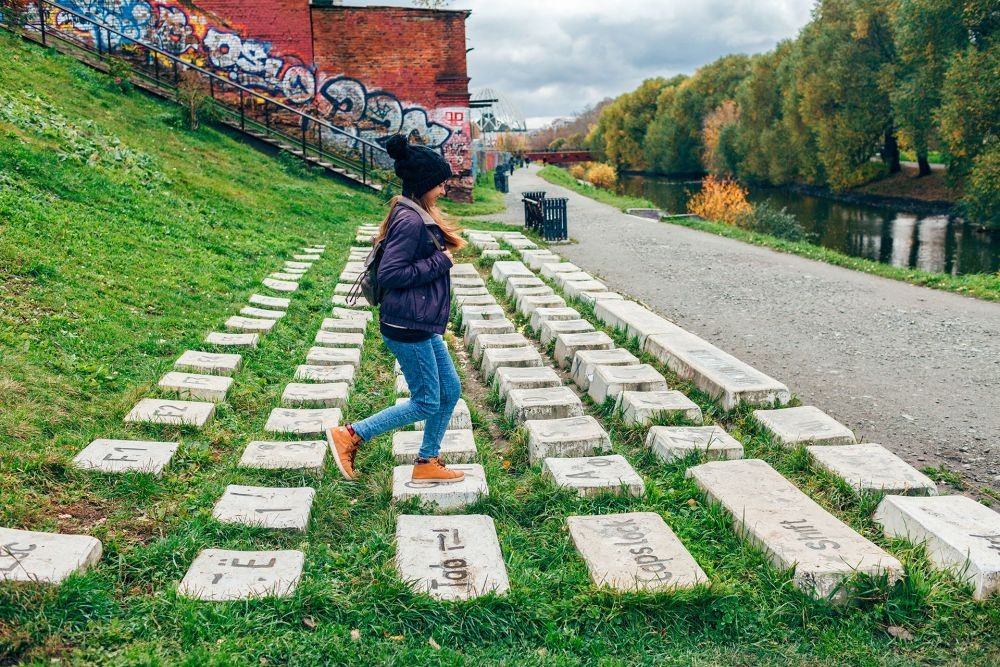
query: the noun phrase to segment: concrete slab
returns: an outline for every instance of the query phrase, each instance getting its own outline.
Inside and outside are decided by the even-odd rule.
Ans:
[[[151,399],[141,399],[124,419],[125,423],[147,423],[177,425],[187,425],[200,428],[209,422],[214,415],[215,405],[209,402],[199,402]]]
[[[219,332],[212,332],[207,335],[205,342],[209,344],[225,347],[242,347],[257,348],[259,341],[259,335],[254,333],[244,334],[223,333]]]
[[[279,281],[284,281],[295,282],[301,279],[303,277],[299,274],[290,273],[284,272],[276,272],[269,274],[268,278]]]
[[[586,564],[594,584],[620,591],[655,591],[688,588],[708,583],[708,577],[659,514],[648,512],[568,517],[567,524],[574,545]]]
[[[507,243],[516,250],[524,250],[537,249],[538,247],[536,243],[528,239],[516,239],[508,238]]]
[[[213,509],[213,517],[220,522],[275,529],[306,530],[315,493],[314,489],[308,487],[290,488],[282,488],[229,485]]]
[[[785,385],[720,350],[697,337],[686,333],[680,334],[653,334],[646,339],[644,350],[662,362],[682,379],[691,380],[698,388],[715,397],[725,410],[731,410],[741,402],[757,405],[787,404],[791,398],[791,393]],[[603,307],[610,302],[600,301],[597,308]]]
[[[459,307],[467,305],[470,306],[484,306],[496,304],[496,300],[491,294],[485,294],[487,295],[469,296],[453,296],[452,301]]]
[[[364,343],[364,333],[329,331],[319,330],[315,338],[315,344],[319,346],[338,348],[361,348]]]
[[[624,391],[642,392],[667,391],[667,384],[665,378],[654,368],[648,364],[640,364],[629,366],[601,365],[595,367],[588,391],[588,393],[597,405],[601,405],[608,398],[616,398]]]
[[[609,455],[596,457],[554,458],[550,457],[543,460],[543,475],[550,477],[557,485],[574,489],[580,497],[593,496],[605,492],[611,492],[621,495],[641,496],[646,491],[643,480],[622,455]]]
[[[558,263],[549,263],[542,266],[540,272],[542,276],[551,280],[555,278],[556,274],[561,273],[569,273],[582,271],[579,266],[569,262],[560,262]]]
[[[287,260],[283,263],[285,267],[307,270],[312,267],[313,263],[311,262],[307,262],[291,261]]]
[[[290,306],[290,298],[274,297],[254,294],[249,298],[249,302],[254,305],[261,306],[278,310],[287,310]]]
[[[687,476],[692,478],[710,502],[717,502],[731,515],[736,530],[764,551],[776,567],[794,571],[793,583],[808,594],[838,602],[845,602],[850,592],[841,585],[857,572],[873,575],[885,574],[891,584],[902,576],[903,569],[899,561],[826,511],[762,460],[711,461],[688,469]]]
[[[553,357],[560,368],[570,368],[575,355],[580,351],[589,350],[610,350],[615,348],[615,343],[606,333],[598,331],[579,333],[557,333]]]
[[[473,346],[478,335],[482,333],[497,334],[511,334],[516,332],[514,325],[508,319],[498,319],[494,320],[473,320],[468,322],[464,334],[464,343],[466,348]]]
[[[578,298],[582,292],[602,292],[607,291],[607,286],[602,282],[595,279],[585,280],[578,280],[564,279],[560,285],[567,298]],[[559,274],[559,278],[568,274]]]
[[[561,386],[550,388],[528,389],[513,389],[508,392],[506,400],[505,413],[506,417],[520,423],[530,420],[563,419],[564,418],[582,416],[584,412],[582,403],[577,395],[568,387]]]
[[[833,446],[808,446],[807,450],[817,465],[840,477],[859,492],[880,493],[900,495],[938,495],[935,483],[928,477],[879,444],[866,443],[853,445]]]
[[[576,309],[568,307],[539,307],[532,312],[530,318],[530,325],[533,330],[540,331],[543,322],[550,321],[573,320],[581,319],[580,313]]]
[[[479,275],[455,275],[453,274],[451,278],[451,286],[454,288],[466,288],[485,287],[485,283]]]
[[[346,408],[350,386],[347,382],[307,384],[301,383],[290,383],[284,389],[281,400],[282,407],[291,408]]]
[[[513,389],[536,389],[556,387],[562,386],[562,380],[556,372],[547,366],[539,366],[537,367],[501,367],[496,370],[492,383],[497,389],[500,396],[506,401],[509,392]]]
[[[187,350],[175,362],[173,366],[175,371],[197,373],[214,375],[231,376],[240,369],[242,357],[238,354],[221,354]]]
[[[289,293],[297,291],[299,284],[298,282],[286,280],[281,280],[268,277],[263,280],[262,284],[270,289],[284,293]]]
[[[806,443],[825,445],[847,445],[856,443],[855,436],[851,430],[814,406],[802,406],[772,410],[757,410],[753,412],[754,418],[772,437],[776,443],[786,447],[793,447],[799,444]]]
[[[433,597],[446,600],[466,600],[490,593],[501,595],[509,591],[509,581],[492,518],[482,515],[420,516],[402,515],[397,518],[397,565],[401,579],[407,582],[415,591],[427,593]]]
[[[489,494],[483,466],[476,464],[466,464],[448,465],[451,469],[465,473],[465,477],[461,481],[449,483],[431,482],[412,482],[413,464],[396,466],[393,471],[392,489],[394,502],[402,502],[417,497],[423,502],[434,502],[441,510],[457,509],[472,503]]]
[[[368,325],[364,320],[358,319],[349,319],[325,318],[321,324],[320,330],[325,331],[339,333],[355,333],[364,334]]]
[[[336,348],[315,346],[309,349],[306,360],[308,365],[331,366],[351,365],[356,368],[360,366],[361,350],[356,348]]]
[[[73,574],[85,571],[99,562],[102,552],[102,543],[92,536],[48,533],[4,528],[0,528],[0,581],[16,581],[46,584],[57,584]]]
[[[241,316],[232,316],[225,323],[226,328],[232,330],[256,333],[269,333],[276,323],[275,320],[252,318]]]
[[[331,298],[331,302],[336,306],[354,308],[368,308],[372,306],[363,296],[351,297],[341,294],[336,294]]]
[[[179,446],[178,442],[166,442],[102,439],[95,439],[72,460],[75,467],[87,470],[95,470],[108,473],[139,472],[159,476],[175,454]]]
[[[513,295],[512,299],[516,307],[520,304],[522,299],[526,297],[552,296],[556,294],[551,287],[545,286],[533,286],[531,287],[518,287],[512,290]]]
[[[532,288],[549,287],[540,279],[533,275],[515,275],[508,278],[505,284],[505,292],[509,298],[514,298],[515,291],[524,288]]]
[[[519,348],[530,347],[530,343],[526,337],[518,333],[508,333],[500,334],[484,333],[477,336],[474,343],[472,353],[472,358],[474,363],[479,364],[485,349]]]
[[[369,310],[357,310],[349,308],[339,307],[333,307],[332,312],[334,318],[361,320],[369,323],[374,317],[374,313]]]
[[[452,295],[456,297],[479,296],[487,296],[491,294],[484,285],[478,285],[476,286],[458,287],[452,286]]]
[[[1000,592],[1000,514],[968,497],[954,495],[933,497],[888,496],[882,500],[874,516],[888,537],[904,538],[915,544],[925,544],[928,558],[935,566],[951,572],[958,578],[972,586],[974,599],[983,600]]]
[[[604,284],[599,282],[590,274],[583,271],[578,271],[576,272],[564,272],[556,273],[551,280],[561,289],[565,289],[565,285],[569,282],[597,282],[598,286]]]
[[[585,333],[595,331],[594,327],[589,321],[582,319],[577,320],[568,320],[546,321],[542,322],[539,339],[543,346],[547,346],[550,341],[554,340],[557,334],[566,333]]]
[[[450,274],[452,278],[460,276],[465,276],[480,277],[478,271],[474,265],[470,263],[457,263],[450,270]]]
[[[477,320],[499,320],[506,319],[506,314],[502,307],[498,305],[475,306],[471,305],[461,306],[463,332],[469,322]]]
[[[704,421],[701,408],[680,391],[661,390],[663,391],[624,391],[619,395],[616,407],[621,409],[623,421],[627,424],[648,425],[660,419],[671,418],[678,415],[696,424],[700,424]]]
[[[518,348],[502,348],[488,349],[483,352],[480,369],[484,379],[489,382],[499,367],[537,367],[545,365],[539,352],[532,346]]]
[[[548,308],[548,309],[565,307],[566,303],[562,297],[553,294],[551,295],[527,296],[520,299],[518,305],[517,309],[524,317],[529,318],[536,309],[543,308]]]
[[[353,384],[356,370],[355,366],[348,364],[337,366],[319,366],[306,364],[297,366],[293,379],[295,380],[325,383],[336,382],[345,382],[349,384]]]
[[[625,300],[623,296],[617,292],[605,291],[581,291],[577,296],[582,303],[596,308],[597,302],[604,300],[610,300],[621,301]]]
[[[491,271],[491,277],[496,281],[502,283],[506,283],[507,279],[516,275],[533,277],[533,273],[520,261],[498,261],[493,264]]]
[[[570,372],[574,382],[582,391],[588,391],[596,366],[634,366],[640,364],[640,360],[625,349],[617,348],[609,350],[584,350],[577,353],[574,357],[570,368]]]
[[[326,440],[316,440],[312,441],[253,441],[248,444],[243,453],[239,463],[239,467],[262,469],[301,469],[317,471],[322,471],[328,446]]]
[[[534,464],[547,458],[586,457],[603,454],[611,450],[610,436],[596,419],[587,415],[558,419],[529,420],[524,423],[528,438],[529,463]]]
[[[311,409],[299,409],[275,408],[270,414],[265,426],[265,431],[272,433],[286,433],[304,436],[325,437],[326,431],[339,425],[342,415],[341,410],[337,408]]]
[[[447,462],[466,463],[476,461],[477,451],[473,431],[469,429],[447,430],[441,444],[440,457]],[[424,431],[398,431],[393,434],[392,445],[393,456],[398,464],[412,464],[415,460],[422,444]]]
[[[231,377],[212,375],[185,373],[173,371],[166,374],[159,380],[158,386],[162,391],[176,394],[183,399],[196,399],[217,402],[221,402],[225,400],[229,389],[233,382]]]
[[[311,253],[309,254],[293,254],[293,259],[299,261],[305,261],[312,262],[319,261],[321,258],[321,256],[317,254]]]
[[[337,283],[334,288],[334,294],[347,295],[351,293],[354,288],[354,284],[342,283]]]
[[[720,427],[714,425],[693,427],[675,426],[654,426],[648,431],[645,443],[662,461],[669,462],[685,458],[694,453],[699,453],[704,460],[731,460],[742,459],[744,455],[744,446]]]
[[[637,338],[641,347],[651,335],[664,333],[677,334],[689,334],[675,324],[633,301],[621,300],[600,300],[595,307],[595,315],[599,321],[615,329],[623,331],[630,339]]]
[[[398,397],[408,397],[412,395],[405,377],[401,375],[395,377],[395,395]]]
[[[524,261],[532,271],[539,271],[547,264],[557,264],[562,262],[562,259],[559,255],[553,254],[547,255],[538,255],[527,257]]]
[[[300,579],[305,557],[303,552],[291,550],[279,551],[235,551],[216,549],[206,549],[199,554],[179,585],[177,592],[179,596],[208,601],[224,601],[271,597],[286,597],[292,594]]]

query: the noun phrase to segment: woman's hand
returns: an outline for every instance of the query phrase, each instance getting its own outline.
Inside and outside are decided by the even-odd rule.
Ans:
[[[455,262],[452,254],[450,250],[446,249],[442,251],[448,258],[451,262],[454,267]]]

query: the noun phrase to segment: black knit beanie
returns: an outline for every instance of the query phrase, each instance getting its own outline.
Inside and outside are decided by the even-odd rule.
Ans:
[[[440,154],[422,145],[410,145],[403,135],[394,135],[387,140],[385,146],[389,155],[395,162],[395,172],[402,180],[404,194],[419,197],[453,176],[450,165]]]

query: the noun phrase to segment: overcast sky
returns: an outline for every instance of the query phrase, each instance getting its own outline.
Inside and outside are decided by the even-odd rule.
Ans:
[[[487,87],[504,92],[529,119],[529,127],[536,127],[556,117],[570,115],[606,97],[632,90],[645,78],[692,72],[699,66],[728,53],[754,53],[769,50],[781,39],[793,37],[809,18],[813,2],[809,0],[454,0],[449,8],[473,10],[466,27],[471,51],[468,56],[471,91]],[[407,0],[372,3],[350,1],[346,4],[411,5]]]

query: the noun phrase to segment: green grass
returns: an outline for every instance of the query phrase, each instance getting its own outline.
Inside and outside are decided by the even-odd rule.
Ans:
[[[932,164],[945,164],[947,158],[941,151],[928,151],[928,161]],[[914,162],[917,160],[916,153],[912,151],[902,151],[900,155],[901,160],[905,161]]]
[[[577,498],[543,480],[537,467],[528,466],[523,440],[502,456],[479,427],[477,438],[491,493],[468,510],[494,516],[512,584],[510,595],[448,605],[412,592],[394,573],[394,525],[399,512],[428,512],[414,504],[393,507],[388,489],[393,463],[388,435],[366,445],[358,462],[366,477],[354,485],[341,482],[330,464],[322,478],[294,472],[240,470],[236,465],[247,441],[263,437],[263,424],[313,339],[359,222],[380,221],[385,207],[379,199],[261,154],[211,128],[196,133],[174,132],[175,109],[135,93],[125,96],[111,92],[107,77],[0,33],[0,267],[0,526],[95,535],[104,542],[104,556],[95,568],[56,587],[0,584],[0,664],[60,664],[369,665],[903,664],[935,663],[996,664],[1000,642],[1000,600],[975,604],[954,580],[928,568],[922,554],[901,542],[887,545],[910,565],[908,584],[890,592],[876,586],[857,607],[837,608],[807,598],[735,535],[717,509],[702,503],[680,464],[662,465],[641,446],[641,434],[606,417],[617,450],[627,455],[646,478],[650,490],[641,498]],[[123,426],[122,417],[140,397],[157,395],[156,382],[183,350],[200,348],[204,334],[219,327],[295,249],[306,243],[328,243],[327,255],[313,267],[284,319],[250,352],[214,422],[204,430]],[[711,589],[658,595],[616,594],[595,590],[564,529],[567,515],[642,509],[662,513],[712,578]],[[175,589],[196,553],[207,548],[298,548],[307,554],[303,581],[287,599],[213,604],[181,599]],[[317,491],[309,531],[299,535],[219,524],[210,515],[226,484],[312,485]],[[181,450],[162,476],[88,474],[69,465],[73,456],[95,437],[178,439]],[[753,456],[762,454],[866,534],[879,539],[866,511],[841,486],[809,469],[799,456],[776,451],[750,430],[734,430]],[[393,402],[392,360],[372,328],[346,415],[356,419]],[[477,426],[500,419],[483,405],[471,405]],[[889,637],[889,625],[903,625],[915,636],[911,642]],[[47,102],[36,115],[22,113],[34,94]]]
[[[649,200],[635,197],[618,195],[608,190],[581,183],[571,176],[568,171],[559,167],[551,166],[545,166],[538,172],[538,176],[549,182],[566,188],[578,193],[614,207],[622,211],[631,208],[659,208]]]
[[[474,188],[473,197],[474,201],[470,204],[451,201],[445,199],[439,200],[442,210],[447,214],[458,217],[468,217],[494,214],[506,210],[506,205],[503,193],[498,192],[490,183],[477,183]]]
[[[675,216],[663,219],[665,222],[707,232],[842,267],[935,289],[957,293],[989,301],[1000,301],[1000,272],[993,274],[970,274],[955,276],[948,274],[894,266],[862,258],[851,256],[804,241],[791,241],[742,229],[721,223],[690,217]],[[657,207],[650,203],[633,203],[639,200],[619,196],[606,190],[580,185],[564,169],[548,166],[539,171],[539,175],[546,180],[622,210],[632,207]]]

